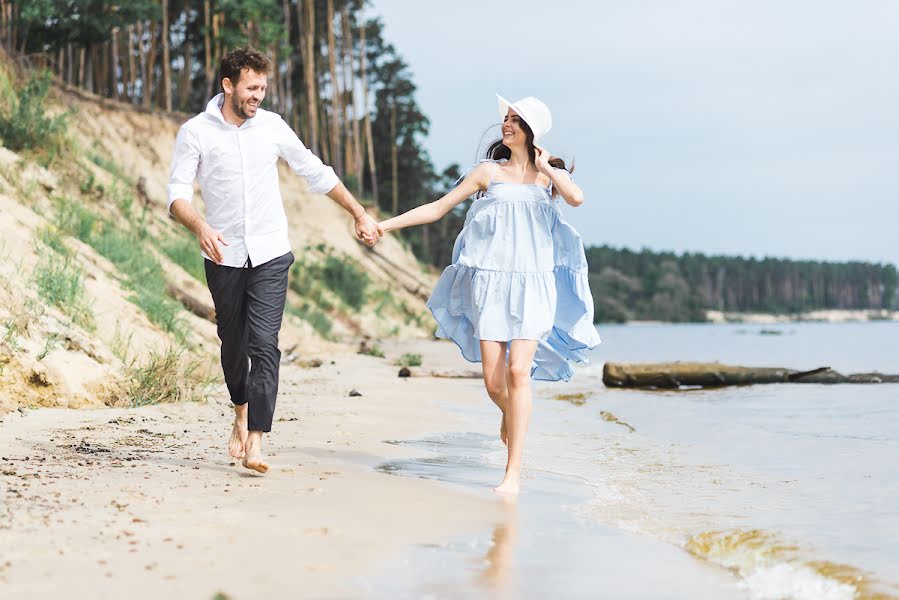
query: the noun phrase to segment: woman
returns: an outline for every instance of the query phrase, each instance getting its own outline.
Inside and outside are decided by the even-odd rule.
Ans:
[[[498,95],[503,137],[489,147],[486,158],[473,168],[455,188],[440,199],[379,223],[381,233],[436,221],[468,197],[477,194],[454,246],[453,263],[443,272],[427,304],[438,324],[437,336],[454,340],[467,360],[482,363],[486,391],[502,412],[500,436],[509,449],[505,477],[495,492],[514,495],[519,492],[522,451],[531,411],[531,378],[552,381],[570,378],[574,371],[570,363],[586,361],[586,352],[601,343],[593,324],[593,303],[587,280],[587,265],[581,237],[560,216],[558,197],[576,208],[583,203],[583,194],[561,160],[536,143],[551,127],[551,113],[544,103],[530,96],[512,104]]]

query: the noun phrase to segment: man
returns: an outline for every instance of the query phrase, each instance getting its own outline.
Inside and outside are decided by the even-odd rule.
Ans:
[[[370,246],[378,240],[377,225],[332,171],[307,149],[280,116],[259,107],[265,96],[270,62],[264,55],[247,46],[231,52],[221,59],[222,92],[209,101],[205,111],[183,124],[177,136],[168,191],[168,212],[196,235],[205,260],[207,282],[215,305],[222,366],[235,414],[229,445],[230,455],[241,459],[244,467],[263,473],[269,469],[261,454],[262,435],[271,430],[278,387],[280,353],[277,342],[286,300],[289,267],[294,261],[288,237],[287,221],[279,191],[277,161],[282,157],[296,173],[307,179],[310,193],[325,193],[354,216],[356,235]],[[195,176],[199,181],[206,208],[205,222],[191,206]]]

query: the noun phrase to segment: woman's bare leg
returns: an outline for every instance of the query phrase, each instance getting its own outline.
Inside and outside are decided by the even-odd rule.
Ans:
[[[517,495],[519,491],[523,447],[530,419],[532,403],[531,381],[530,376],[533,359],[538,344],[538,340],[511,340],[509,358],[506,370],[506,381],[509,394],[506,413],[506,424],[508,432],[508,457],[505,475],[502,483],[494,490],[499,493]]]
[[[500,432],[500,437],[503,443],[507,444],[507,430],[506,419],[508,400],[508,391],[506,383],[506,352],[507,342],[480,340],[480,346],[484,381],[486,390],[490,398],[500,409],[502,413]]]

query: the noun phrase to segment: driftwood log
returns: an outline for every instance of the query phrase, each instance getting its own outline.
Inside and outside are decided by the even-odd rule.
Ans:
[[[769,368],[734,366],[717,363],[678,362],[664,363],[622,363],[606,362],[603,371],[603,383],[608,387],[676,389],[684,386],[715,387],[738,385],[781,383],[812,383],[825,384],[848,383],[899,383],[899,375],[886,375],[878,373],[864,373],[845,376],[827,367],[823,367],[807,371],[800,371],[783,368]]]
[[[193,295],[186,290],[168,281],[166,285],[168,295],[182,304],[187,310],[195,315],[213,323],[216,323],[215,309],[205,301]]]
[[[406,367],[402,367],[398,373],[398,377],[404,378],[409,377],[422,377],[441,378],[464,379],[478,379],[482,378],[482,372],[474,370],[452,369],[437,369],[433,370],[413,369]]]

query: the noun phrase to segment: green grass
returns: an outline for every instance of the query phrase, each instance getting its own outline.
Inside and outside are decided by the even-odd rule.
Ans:
[[[363,347],[359,352],[359,354],[362,354],[382,358],[385,356],[383,350],[376,344],[371,345]]]
[[[131,182],[121,169],[118,164],[111,159],[95,149],[95,150],[90,153],[89,158],[93,163],[106,171],[119,180],[130,184]]]
[[[199,359],[186,355],[184,347],[172,347],[162,352],[151,351],[142,363],[131,366],[124,394],[114,403],[121,406],[136,407],[163,403],[203,401],[209,394],[216,381],[209,371],[202,368],[202,363]]]
[[[313,302],[328,312],[334,308],[323,292],[328,291],[348,307],[358,310],[368,301],[367,291],[371,283],[368,274],[349,257],[335,255],[332,249],[323,244],[315,246],[306,246],[303,254],[311,258],[297,260],[291,270],[291,288],[306,299]]]
[[[304,303],[298,307],[288,304],[287,311],[310,324],[317,333],[324,338],[330,339],[333,324],[330,318],[320,309],[309,303]]]
[[[170,259],[199,281],[205,284],[206,280],[204,260],[200,252],[199,246],[195,237],[188,234],[179,232],[179,234],[170,236],[162,241],[161,248],[164,254]]]
[[[131,232],[117,229],[110,222],[104,222],[100,228],[87,242],[112,263],[126,276],[126,286],[134,292],[128,299],[141,308],[150,320],[181,340],[186,337],[180,304],[166,294],[166,281],[161,265],[153,253],[146,248],[146,242],[142,241]]]
[[[41,299],[51,305],[55,306],[72,319],[73,324],[91,330],[95,328],[94,317],[91,310],[84,285],[84,269],[78,262],[75,254],[68,250],[58,233],[46,228],[39,235],[39,239],[42,244],[38,248],[38,262],[34,270],[32,280]]]
[[[94,227],[98,219],[96,214],[88,210],[78,203],[62,198],[56,198],[57,216],[56,223],[60,230],[84,242],[88,243],[93,233]]]
[[[290,288],[304,299],[319,307],[323,311],[328,312],[334,309],[334,305],[326,296],[321,279],[319,275],[320,269],[318,265],[310,263],[302,259],[298,259],[291,268]]]
[[[49,91],[52,75],[47,71],[33,74],[22,86],[11,85],[16,88],[14,93],[5,93],[8,101],[3,103],[3,108],[0,112],[0,137],[3,141],[3,145],[16,152],[29,151],[36,153],[44,164],[48,164],[60,156],[69,143],[66,136],[67,122],[70,112],[52,116],[48,114],[45,104]],[[11,83],[11,78],[5,77],[5,84]]]
[[[134,293],[128,299],[141,308],[151,321],[183,341],[186,333],[181,315],[181,305],[167,295],[165,278],[161,264],[149,248],[149,242],[144,239],[145,232],[134,223],[126,222],[123,229],[118,227],[110,221],[99,217],[73,201],[62,199],[57,201],[58,207],[58,228],[86,243],[115,265],[119,272],[123,275],[125,286]]]
[[[397,366],[410,367],[416,367],[421,366],[422,362],[422,358],[420,354],[414,353],[404,353],[396,362]]]
[[[326,286],[330,289],[349,306],[355,309],[360,309],[366,301],[366,290],[370,283],[370,279],[367,273],[354,262],[345,257],[338,257],[329,253],[321,267],[321,275]]]

